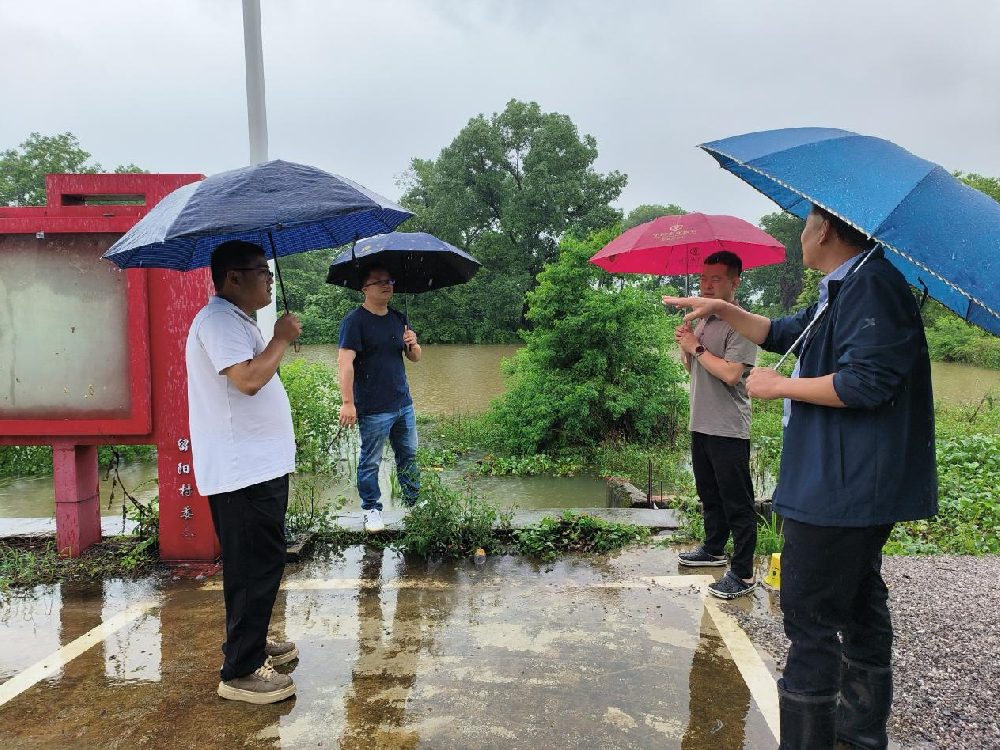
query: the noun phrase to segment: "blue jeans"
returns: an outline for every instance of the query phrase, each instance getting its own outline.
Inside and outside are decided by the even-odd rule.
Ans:
[[[394,412],[387,412],[364,415],[358,421],[361,440],[360,456],[357,471],[357,484],[363,510],[382,510],[381,493],[378,481],[378,474],[386,439],[390,442],[395,458],[398,479],[402,488],[404,505],[411,506],[416,502],[419,489],[419,469],[416,462],[416,456],[418,440],[414,410],[412,404]]]

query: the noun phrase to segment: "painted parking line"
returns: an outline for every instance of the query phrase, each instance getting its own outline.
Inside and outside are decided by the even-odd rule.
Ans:
[[[60,649],[14,676],[0,686],[0,707],[41,681],[47,678],[71,661],[125,626],[142,616],[158,603],[150,601],[136,604],[113,616]]]
[[[776,740],[780,735],[779,704],[776,683],[756,648],[735,619],[720,609],[716,600],[707,593],[707,585],[715,579],[710,576],[666,576],[652,579],[659,585],[677,587],[676,579],[698,579],[703,589],[704,604],[709,614],[750,692]]]
[[[348,590],[377,587],[383,590],[416,589],[443,590],[466,587],[468,583],[410,579],[383,580],[356,578],[334,578],[324,579],[284,580],[279,589],[286,591],[305,591]],[[674,588],[689,588],[701,590],[715,579],[710,576],[682,575],[676,576],[642,577],[630,581],[588,582],[561,581],[557,584],[560,589],[608,589],[647,588],[651,585]],[[540,586],[538,581],[485,581],[476,582],[476,589],[534,587]],[[223,591],[223,582],[213,580],[200,585],[201,591]]]

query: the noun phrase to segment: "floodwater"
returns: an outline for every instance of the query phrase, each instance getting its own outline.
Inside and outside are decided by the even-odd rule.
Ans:
[[[500,364],[503,358],[513,356],[519,346],[467,345],[425,345],[420,363],[406,362],[406,371],[417,413],[429,414],[477,413],[488,408],[489,401],[503,393],[505,386]],[[949,404],[976,403],[989,391],[1000,397],[1000,371],[954,363],[936,362],[931,364],[935,400]],[[313,362],[322,362],[336,370],[337,347],[330,345],[304,345],[298,355],[290,350],[285,359],[301,357]]]
[[[63,583],[0,599],[0,642],[19,646],[0,650],[0,746],[123,747],[170,745],[176,747],[294,747],[393,748],[543,747],[774,748],[778,706],[772,664],[764,662],[724,610],[734,605],[720,605],[703,594],[709,575],[679,575],[675,551],[652,546],[612,556],[572,557],[544,566],[523,558],[491,557],[484,564],[406,558],[389,550],[354,547],[339,555],[289,567],[273,613],[271,634],[296,642],[300,659],[277,669],[290,673],[298,686],[295,698],[259,708],[216,697],[224,610],[220,578]]]
[[[515,355],[518,346],[427,345],[420,363],[407,363],[407,373],[416,410],[423,414],[475,413],[486,409],[491,399],[503,393],[504,382],[500,367],[501,359]],[[474,476],[469,484],[473,490],[503,507],[536,508],[598,507],[605,505],[604,481],[590,475],[562,478],[545,476],[489,478]],[[954,404],[977,404],[988,392],[1000,396],[1000,371],[959,364],[932,362],[932,374],[936,401]],[[55,513],[51,476],[11,480],[0,480],[0,518],[50,517]],[[122,480],[141,502],[146,502],[156,494],[156,466],[151,464],[131,464],[121,470]],[[287,358],[300,357],[336,368],[336,347],[331,345],[306,345],[298,355],[289,350]],[[111,482],[101,479],[101,511],[103,516],[121,515],[123,496],[119,487],[114,498],[110,497]],[[345,510],[360,509],[360,501],[351,481],[344,481],[325,492],[328,500],[343,495],[346,500]],[[380,480],[383,490],[383,504],[389,508],[398,507],[398,500],[391,497],[391,463],[383,463]],[[457,471],[447,475],[452,486],[465,486]],[[0,536],[4,530],[0,520]]]
[[[454,414],[477,413],[487,410],[490,400],[502,394],[506,388],[500,366],[502,359],[514,356],[519,347],[514,345],[422,345],[422,360],[416,364],[405,360],[407,376],[415,409],[420,414]],[[311,362],[320,362],[337,371],[337,347],[332,345],[303,345],[299,354],[289,349],[284,360],[303,358]]]

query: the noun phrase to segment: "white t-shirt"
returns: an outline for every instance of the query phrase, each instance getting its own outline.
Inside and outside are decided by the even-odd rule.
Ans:
[[[293,472],[295,468],[295,443],[289,399],[277,374],[253,397],[241,393],[221,371],[235,364],[248,361],[261,353],[265,347],[261,332],[253,320],[233,304],[214,295],[194,318],[187,338],[186,355],[191,443],[196,484],[199,492],[206,496],[237,490]]]

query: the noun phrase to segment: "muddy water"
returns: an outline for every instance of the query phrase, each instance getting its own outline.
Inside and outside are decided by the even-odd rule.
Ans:
[[[934,362],[932,366],[932,381],[936,402],[948,404],[978,404],[985,394],[990,393],[995,397],[1000,397],[1000,370],[994,370],[956,363]]]
[[[55,508],[53,489],[53,480],[51,476],[29,477],[31,478],[0,479],[0,518],[33,518],[54,516]],[[120,468],[119,475],[124,485],[140,503],[146,503],[158,494],[157,481],[157,468],[155,462],[137,462]],[[100,478],[101,516],[121,516],[124,499],[124,494],[120,486],[116,487],[112,498],[112,483],[102,472]]]
[[[484,411],[488,406],[489,401],[504,392],[504,380],[500,368],[501,359],[515,355],[518,346],[457,345],[428,345],[423,348],[423,357],[419,363],[405,363],[416,411],[425,414],[446,414]],[[931,366],[936,401],[952,404],[978,402],[989,390],[1000,395],[1000,371],[953,363],[935,362]],[[336,368],[337,347],[330,345],[308,345],[298,355],[290,351],[286,358],[301,357]]]
[[[499,364],[503,358],[513,356],[517,346],[427,345],[420,363],[407,363],[407,373],[417,412],[425,414],[445,414],[479,412],[487,408],[490,400],[504,392],[504,383]],[[560,478],[539,477],[478,478],[473,481],[473,489],[505,507],[535,508],[600,506],[604,504],[604,484],[599,478],[585,476]],[[1000,371],[949,363],[931,363],[936,401],[953,404],[976,404],[988,391],[1000,395]],[[51,476],[26,479],[0,480],[0,518],[51,517],[54,511]],[[124,469],[121,476],[129,488],[139,487],[136,496],[145,502],[156,494],[156,464],[135,464]],[[336,347],[328,345],[303,346],[300,354],[289,353],[288,357],[300,357],[336,368]],[[102,515],[112,516],[121,514],[122,496],[119,488],[115,498],[109,500],[110,482],[101,481]],[[361,504],[351,483],[345,482],[329,492],[333,498],[342,493],[347,499],[346,509],[356,509]],[[381,478],[386,506],[395,507],[390,495],[390,467],[385,464]]]
[[[420,414],[478,413],[487,409],[490,400],[504,392],[504,381],[500,367],[501,359],[514,356],[519,347],[510,345],[428,345],[422,347],[423,353],[420,363],[406,362],[406,372],[416,411]],[[285,359],[304,358],[311,362],[320,362],[336,370],[337,362],[337,347],[330,345],[304,345],[300,354],[289,350]]]

